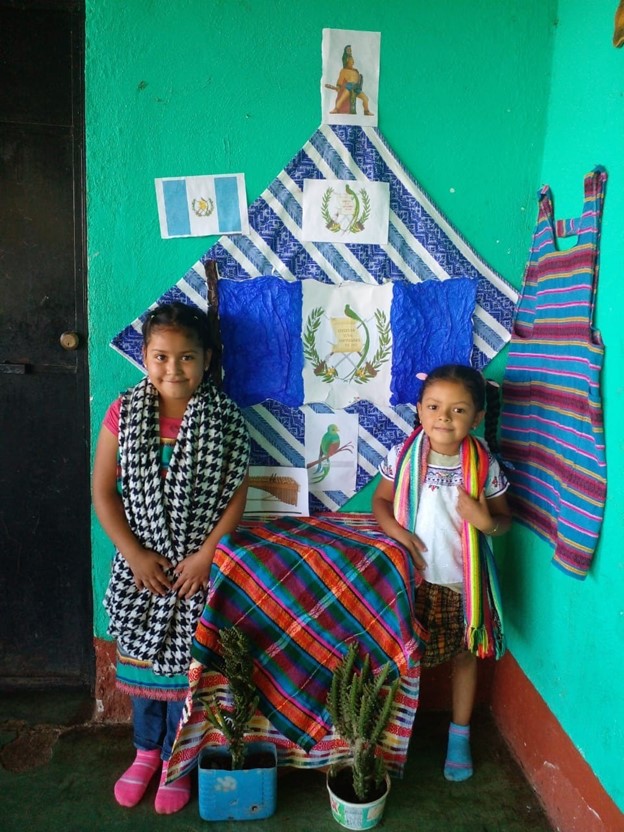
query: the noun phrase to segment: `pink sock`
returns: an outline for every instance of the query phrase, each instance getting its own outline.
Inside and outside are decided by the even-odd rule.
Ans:
[[[137,750],[134,762],[115,783],[114,794],[117,801],[122,807],[133,807],[141,800],[153,776],[160,766],[160,749],[153,750]]]
[[[190,798],[191,782],[190,775],[184,775],[168,785],[165,784],[168,768],[168,761],[163,762],[161,777],[155,800],[155,811],[160,814],[172,814],[179,811],[189,802]]]

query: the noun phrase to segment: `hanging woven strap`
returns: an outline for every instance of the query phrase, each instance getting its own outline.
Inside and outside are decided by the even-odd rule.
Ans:
[[[502,628],[502,608],[496,569],[489,538],[465,520],[462,529],[463,574],[464,582],[464,614],[466,626],[466,643],[468,650],[480,658],[501,657],[505,649]],[[474,437],[468,435],[461,445],[460,456],[464,486],[471,498],[478,499],[486,484],[489,466],[488,454],[484,446]]]

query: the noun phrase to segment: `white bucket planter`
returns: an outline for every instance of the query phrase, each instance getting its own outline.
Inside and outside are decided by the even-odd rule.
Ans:
[[[352,830],[366,830],[374,828],[380,821],[383,815],[386,801],[390,788],[390,778],[386,775],[385,780],[386,788],[384,793],[376,799],[368,803],[356,803],[348,801],[335,794],[330,785],[330,778],[328,773],[327,780],[327,785],[333,817],[344,828]]]

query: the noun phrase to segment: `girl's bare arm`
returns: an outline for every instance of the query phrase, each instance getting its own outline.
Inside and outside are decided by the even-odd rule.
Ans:
[[[422,570],[426,568],[426,562],[422,555],[427,549],[421,540],[398,523],[394,515],[393,503],[394,499],[394,488],[391,481],[381,477],[374,493],[372,503],[373,514],[383,531],[389,536],[401,543],[411,554],[417,569]]]

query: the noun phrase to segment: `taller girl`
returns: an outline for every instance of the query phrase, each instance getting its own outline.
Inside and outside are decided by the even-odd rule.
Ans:
[[[489,537],[504,534],[512,523],[505,493],[509,484],[486,443],[469,434],[482,422],[486,411],[486,383],[479,371],[460,365],[446,365],[433,370],[424,380],[417,409],[420,424],[405,442],[394,447],[380,466],[382,477],[373,496],[373,511],[382,529],[408,549],[424,579],[417,591],[416,615],[430,634],[422,664],[428,667],[453,659],[452,714],[444,773],[448,780],[466,780],[473,772],[470,745],[470,724],[477,683],[477,657],[500,657],[504,651],[500,601]],[[495,436],[495,430],[486,424],[486,435]],[[496,407],[489,408],[490,415],[497,416]]]
[[[239,409],[206,377],[213,350],[207,316],[190,306],[178,302],[158,307],[149,314],[143,325],[143,356],[147,377],[116,400],[106,413],[96,449],[93,477],[93,502],[98,519],[117,549],[104,602],[110,617],[109,633],[117,639],[117,687],[131,695],[136,760],[115,784],[115,797],[122,806],[135,806],[143,796],[152,777],[161,769],[160,783],[154,803],[157,813],[175,813],[189,801],[190,789],[188,775],[166,786],[167,766],[185,698],[192,637],[205,602],[211,564],[219,538],[235,529],[242,515],[246,498],[249,443],[247,431]]]

